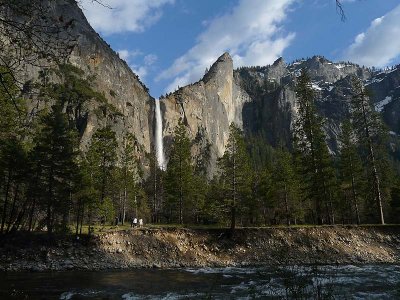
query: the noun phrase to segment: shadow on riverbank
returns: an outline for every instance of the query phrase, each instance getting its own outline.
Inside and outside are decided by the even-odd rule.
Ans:
[[[206,227],[198,228],[152,227],[133,229],[120,228],[106,229],[91,236],[83,235],[78,240],[72,235],[53,236],[50,240],[45,233],[21,233],[0,237],[0,270],[9,271],[19,271],[70,270],[74,269],[85,270],[140,268],[202,267],[298,264],[347,264],[400,263],[400,226],[396,225],[375,226],[366,224],[365,226],[311,226],[252,228],[238,228],[232,238],[228,238],[226,228],[212,228]]]

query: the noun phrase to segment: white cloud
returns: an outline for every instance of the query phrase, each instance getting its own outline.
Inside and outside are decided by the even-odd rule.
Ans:
[[[119,57],[127,62],[131,68],[133,72],[137,74],[143,81],[147,76],[151,67],[156,63],[158,59],[157,55],[153,54],[144,55],[141,51],[137,49],[133,50],[122,49],[117,51]]]
[[[157,55],[153,54],[149,54],[144,57],[144,61],[145,65],[150,66],[154,64],[158,59]]]
[[[136,65],[132,64],[130,66],[133,72],[138,75],[141,80],[144,81],[146,76],[147,76],[148,72],[148,68],[145,66]]]
[[[135,57],[136,57],[142,54],[143,53],[139,50],[134,50],[120,49],[122,50],[118,50],[117,52],[120,58],[126,61],[127,62]]]
[[[120,50],[118,51],[117,51],[119,55],[120,58],[126,61],[128,60],[129,56],[129,51],[127,50]]]
[[[101,2],[112,8],[105,7],[97,3],[87,0],[80,3],[84,13],[92,27],[106,35],[123,32],[141,32],[159,20],[162,14],[162,7],[168,4],[174,4],[175,0],[105,0]]]
[[[204,74],[204,70],[208,67],[225,51],[229,51],[233,58],[236,67],[244,65],[265,65],[271,63],[281,55],[283,51],[290,43],[294,37],[294,33],[282,34],[281,23],[286,19],[289,8],[296,0],[240,0],[237,6],[227,13],[206,23],[206,30],[198,36],[196,43],[187,53],[175,60],[173,64],[159,75],[155,80],[161,80],[172,79],[172,83],[168,86],[167,91],[171,91],[177,87],[199,79]]]
[[[400,55],[400,5],[399,5],[384,16],[376,19],[372,21],[368,29],[364,32],[357,35],[352,43],[345,52],[345,58],[363,65],[370,66],[384,67],[388,65]]]

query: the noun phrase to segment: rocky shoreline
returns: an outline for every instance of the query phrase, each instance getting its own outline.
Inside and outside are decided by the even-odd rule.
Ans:
[[[98,270],[140,268],[212,267],[260,265],[297,264],[347,264],[400,263],[400,226],[326,226],[320,227],[272,228],[254,228],[238,229],[233,238],[228,238],[224,229],[139,229],[115,231],[98,234],[89,239],[77,241],[71,237],[60,239],[53,243],[44,242],[44,238],[32,238],[32,236],[17,236],[0,239],[0,271],[50,271],[73,270]]]

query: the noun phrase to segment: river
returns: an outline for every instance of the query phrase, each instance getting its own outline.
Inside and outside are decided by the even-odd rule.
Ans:
[[[295,266],[275,268],[265,267],[243,268],[168,269],[141,269],[125,271],[106,271],[90,272],[76,271],[44,273],[0,273],[0,299],[122,299],[126,300],[137,299],[280,299],[293,298],[297,295],[300,299],[314,299],[317,294],[329,299],[400,299],[400,265],[361,265],[329,266]]]

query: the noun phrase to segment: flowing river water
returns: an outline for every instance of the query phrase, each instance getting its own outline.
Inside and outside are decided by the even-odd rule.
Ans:
[[[45,273],[0,273],[0,299],[122,299],[126,300],[135,299],[294,299],[315,299],[318,294],[323,299],[400,299],[400,265],[387,265],[335,266],[295,266],[275,268],[267,267],[243,268],[168,269],[141,269],[125,271],[104,271],[90,272],[76,271]]]

